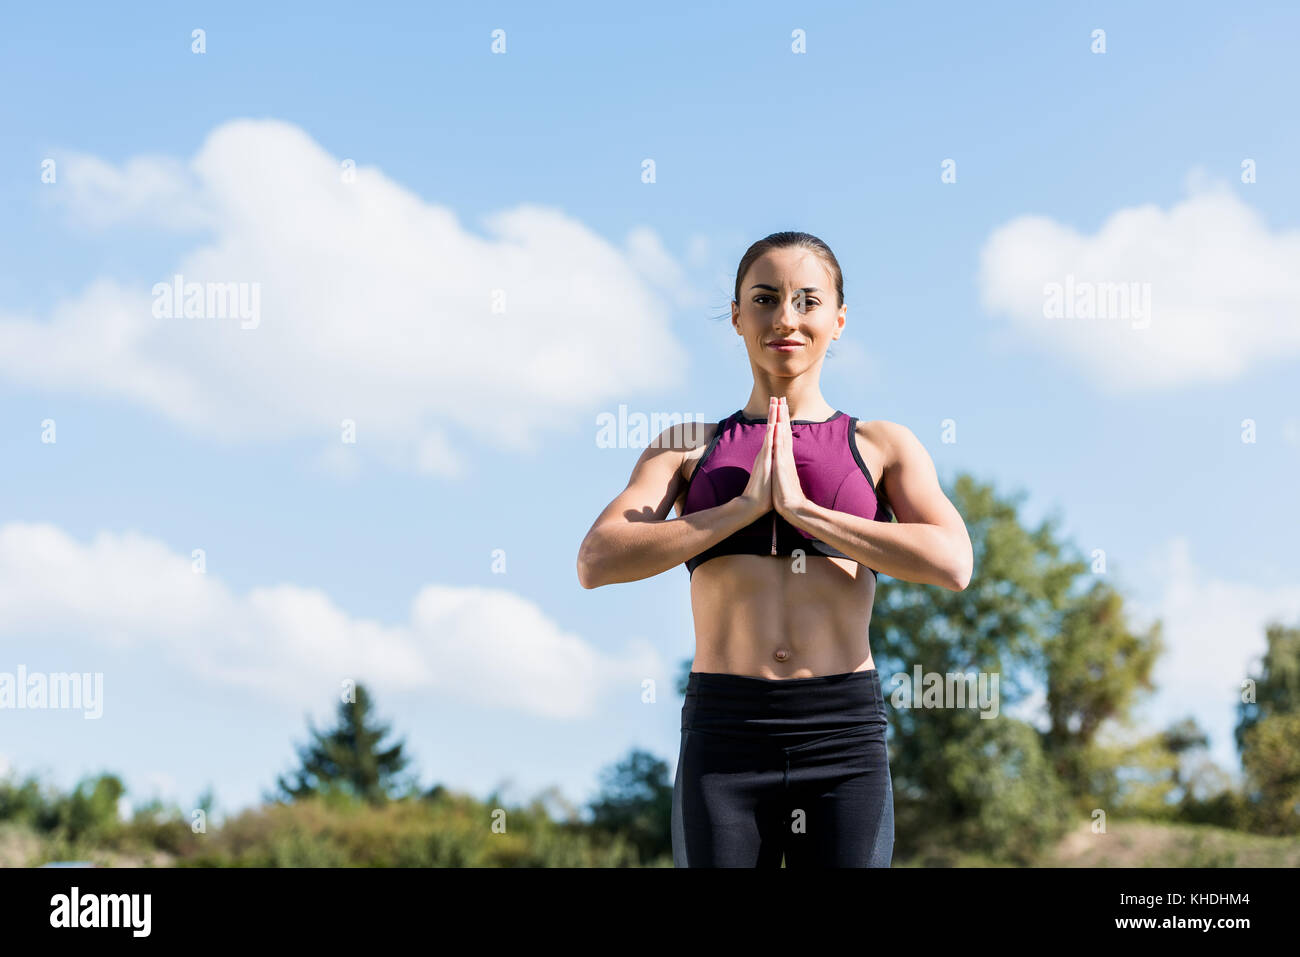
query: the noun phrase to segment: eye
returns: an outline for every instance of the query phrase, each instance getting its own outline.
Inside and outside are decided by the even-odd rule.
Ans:
[[[814,297],[805,297],[804,303],[809,306],[815,306],[820,305],[820,301]],[[766,295],[765,294],[754,297],[754,302],[759,303],[765,300],[774,300],[772,296]]]

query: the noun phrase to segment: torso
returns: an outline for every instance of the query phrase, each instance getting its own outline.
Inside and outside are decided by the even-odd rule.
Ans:
[[[871,571],[852,560],[812,554],[806,555],[804,573],[792,574],[790,557],[741,554],[717,556],[699,565],[690,578],[696,649],[691,671],[729,673],[773,679],[796,678],[870,670],[874,665],[867,637],[877,582]],[[886,464],[883,444],[872,439],[872,422],[859,422],[854,440],[871,474],[883,484]],[[682,489],[675,503],[676,514],[681,516],[686,485],[715,431],[717,424],[704,432],[698,445],[686,453],[681,467]]]

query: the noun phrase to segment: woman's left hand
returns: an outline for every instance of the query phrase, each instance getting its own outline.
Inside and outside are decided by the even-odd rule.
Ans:
[[[773,448],[772,489],[774,510],[789,521],[793,521],[793,513],[807,502],[798,477],[793,452],[792,433],[786,399],[782,397],[779,401]]]

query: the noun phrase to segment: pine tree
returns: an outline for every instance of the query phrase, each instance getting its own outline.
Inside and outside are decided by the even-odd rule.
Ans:
[[[404,740],[381,750],[380,743],[390,734],[390,726],[372,722],[373,701],[364,686],[357,683],[353,700],[343,700],[338,707],[336,728],[323,733],[316,730],[307,719],[312,740],[306,745],[297,748],[300,768],[288,779],[281,775],[276,781],[283,799],[292,800],[308,796],[342,792],[378,805],[388,800],[399,775],[409,760],[403,753]]]

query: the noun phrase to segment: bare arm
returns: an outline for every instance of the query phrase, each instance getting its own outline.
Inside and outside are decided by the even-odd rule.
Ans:
[[[973,570],[973,551],[964,521],[942,490],[930,455],[909,429],[896,423],[875,422],[887,451],[887,464],[878,487],[882,486],[899,523],[879,522],[805,502],[789,520],[798,527],[859,562],[895,578],[959,591],[968,586]]]
[[[578,582],[585,588],[644,579],[673,568],[757,519],[756,506],[743,495],[717,506],[665,521],[684,484],[679,470],[690,447],[684,441],[684,429],[696,424],[668,428],[640,455],[625,489],[600,513],[580,545],[577,561]]]

